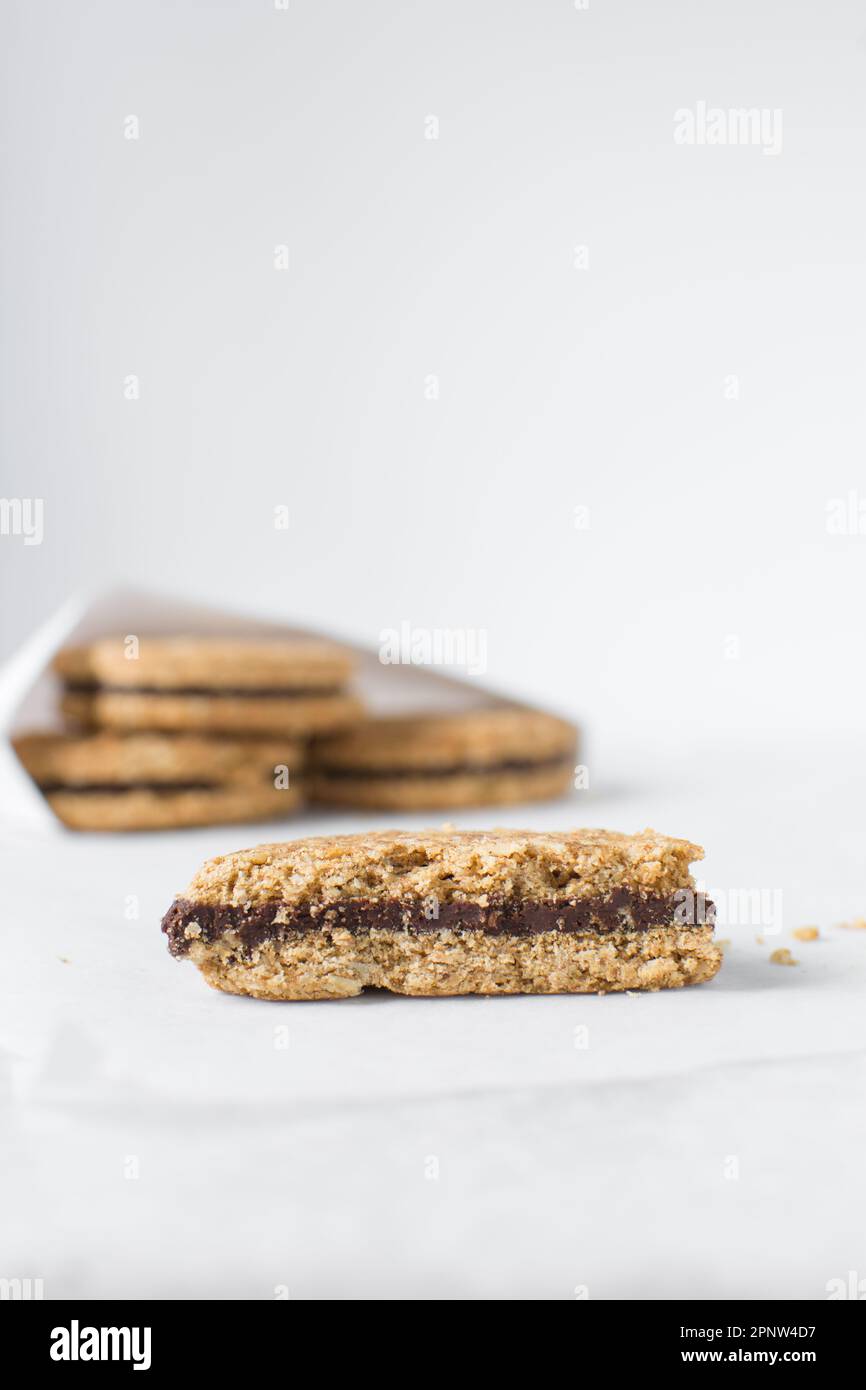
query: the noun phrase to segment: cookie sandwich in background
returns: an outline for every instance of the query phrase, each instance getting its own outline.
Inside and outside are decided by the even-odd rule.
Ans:
[[[304,749],[300,742],[286,738],[240,738],[105,731],[91,734],[37,732],[22,735],[13,741],[15,752],[61,822],[71,829],[97,831],[151,830],[279,818],[297,809],[302,799]]]
[[[54,669],[63,683],[61,709],[68,721],[83,727],[199,733],[281,734],[304,738],[349,726],[363,714],[360,701],[346,688],[352,669],[352,656],[337,644],[315,639],[273,640],[170,636],[142,639],[131,660],[121,639],[106,639],[86,645],[62,649],[54,660]]]
[[[303,771],[308,741],[313,734],[345,729],[361,716],[364,706],[348,686],[353,656],[336,643],[306,638],[257,639],[164,635],[130,641],[116,637],[61,649],[52,664],[62,683],[60,706],[64,731],[29,730],[12,740],[15,753],[63,824],[79,830],[148,830],[278,818],[298,809],[303,797]]]
[[[311,746],[309,784],[311,799],[322,803],[355,808],[414,810],[512,804],[557,798],[572,786],[577,749],[577,730],[572,724],[546,713],[521,706],[493,705],[461,712],[369,717],[342,734],[315,740]]]

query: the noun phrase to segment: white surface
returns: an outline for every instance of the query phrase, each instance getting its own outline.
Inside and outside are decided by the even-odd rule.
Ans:
[[[848,778],[864,748],[827,739],[792,782],[799,749],[780,743],[644,751],[625,744],[606,750],[607,784],[554,806],[463,817],[460,824],[607,824],[632,830],[648,824],[706,842],[708,888],[782,888],[785,914],[782,933],[757,944],[760,925],[719,930],[732,940],[721,975],[708,987],[642,996],[424,1001],[374,995],[347,1002],[283,1005],[235,999],[210,992],[191,965],[170,959],[158,928],[160,916],[204,856],[277,835],[357,827],[360,817],[141,837],[24,836],[5,846],[0,1024],[4,1128],[9,1136],[0,1183],[0,1271],[45,1279],[46,1295],[271,1297],[280,1285],[293,1297],[468,1296],[571,1298],[585,1284],[591,1297],[824,1297],[827,1281],[863,1267],[864,1217],[862,1161],[866,1091],[866,931],[843,931],[833,924],[864,914],[863,854],[866,808]],[[823,930],[818,943],[792,942],[789,928],[814,922]],[[775,946],[788,945],[801,964],[787,969],[767,960]],[[124,917],[129,894],[139,899],[139,920]],[[575,1047],[575,1029],[586,1026],[589,1047]],[[123,1176],[134,1156],[140,1176]]]

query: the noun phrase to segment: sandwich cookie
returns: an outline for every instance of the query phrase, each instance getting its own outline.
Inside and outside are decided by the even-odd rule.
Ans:
[[[438,715],[390,716],[367,719],[345,734],[317,741],[311,752],[311,796],[319,802],[358,808],[433,809],[516,803],[557,797],[573,784],[577,734],[573,725],[545,713],[519,707],[490,707],[467,712]]]
[[[291,739],[220,739],[178,735],[101,733],[89,736],[31,733],[14,740],[14,750],[60,820],[73,829],[107,831],[160,829],[277,818],[295,809],[301,798],[302,747]]]
[[[662,989],[711,980],[723,956],[713,941],[713,906],[695,891],[688,864],[703,856],[700,847],[648,831],[633,836],[602,830],[544,833],[504,830],[483,832],[384,832],[270,844],[209,860],[162,921],[172,955],[192,959],[212,987],[231,993],[284,1001],[351,997],[372,986],[407,995],[574,993]]]
[[[344,689],[351,670],[351,657],[338,645],[314,640],[253,641],[183,637],[142,639],[133,658],[122,639],[109,639],[59,652],[53,666],[65,684],[61,709],[68,719],[84,727],[201,732],[279,733],[300,737],[350,726],[363,713],[359,701]]]

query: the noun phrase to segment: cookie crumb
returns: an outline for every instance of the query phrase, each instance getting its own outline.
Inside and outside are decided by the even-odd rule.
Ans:
[[[770,962],[780,965],[792,966],[800,963],[793,958],[788,948],[778,948],[772,952],[769,958]]]
[[[838,925],[843,929],[847,929],[866,930],[866,918],[858,918],[848,922],[844,922]]]
[[[715,944],[720,948],[724,950],[732,944],[731,939],[726,938],[724,939],[716,939]]]
[[[813,941],[819,939],[819,929],[814,926],[804,926],[792,930],[792,936],[799,941]]]

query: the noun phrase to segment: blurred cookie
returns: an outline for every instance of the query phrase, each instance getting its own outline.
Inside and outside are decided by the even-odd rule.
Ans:
[[[15,752],[61,821],[72,828],[87,830],[133,830],[158,829],[275,818],[295,809],[301,798],[302,748],[291,739],[210,739],[202,737],[104,733],[87,736],[33,733],[14,739]]]
[[[340,646],[319,640],[238,640],[189,637],[143,638],[132,652],[120,638],[62,650],[53,665],[65,686],[61,708],[68,719],[83,727],[200,732],[276,733],[302,736],[346,728],[362,714],[360,702],[343,688],[351,671],[351,658]]]
[[[311,755],[310,791],[313,800],[342,806],[390,809],[436,809],[491,804],[505,804],[558,797],[572,785],[578,734],[573,726],[548,714],[518,707],[490,707],[457,714],[378,717],[366,720],[348,733],[315,741]]]

